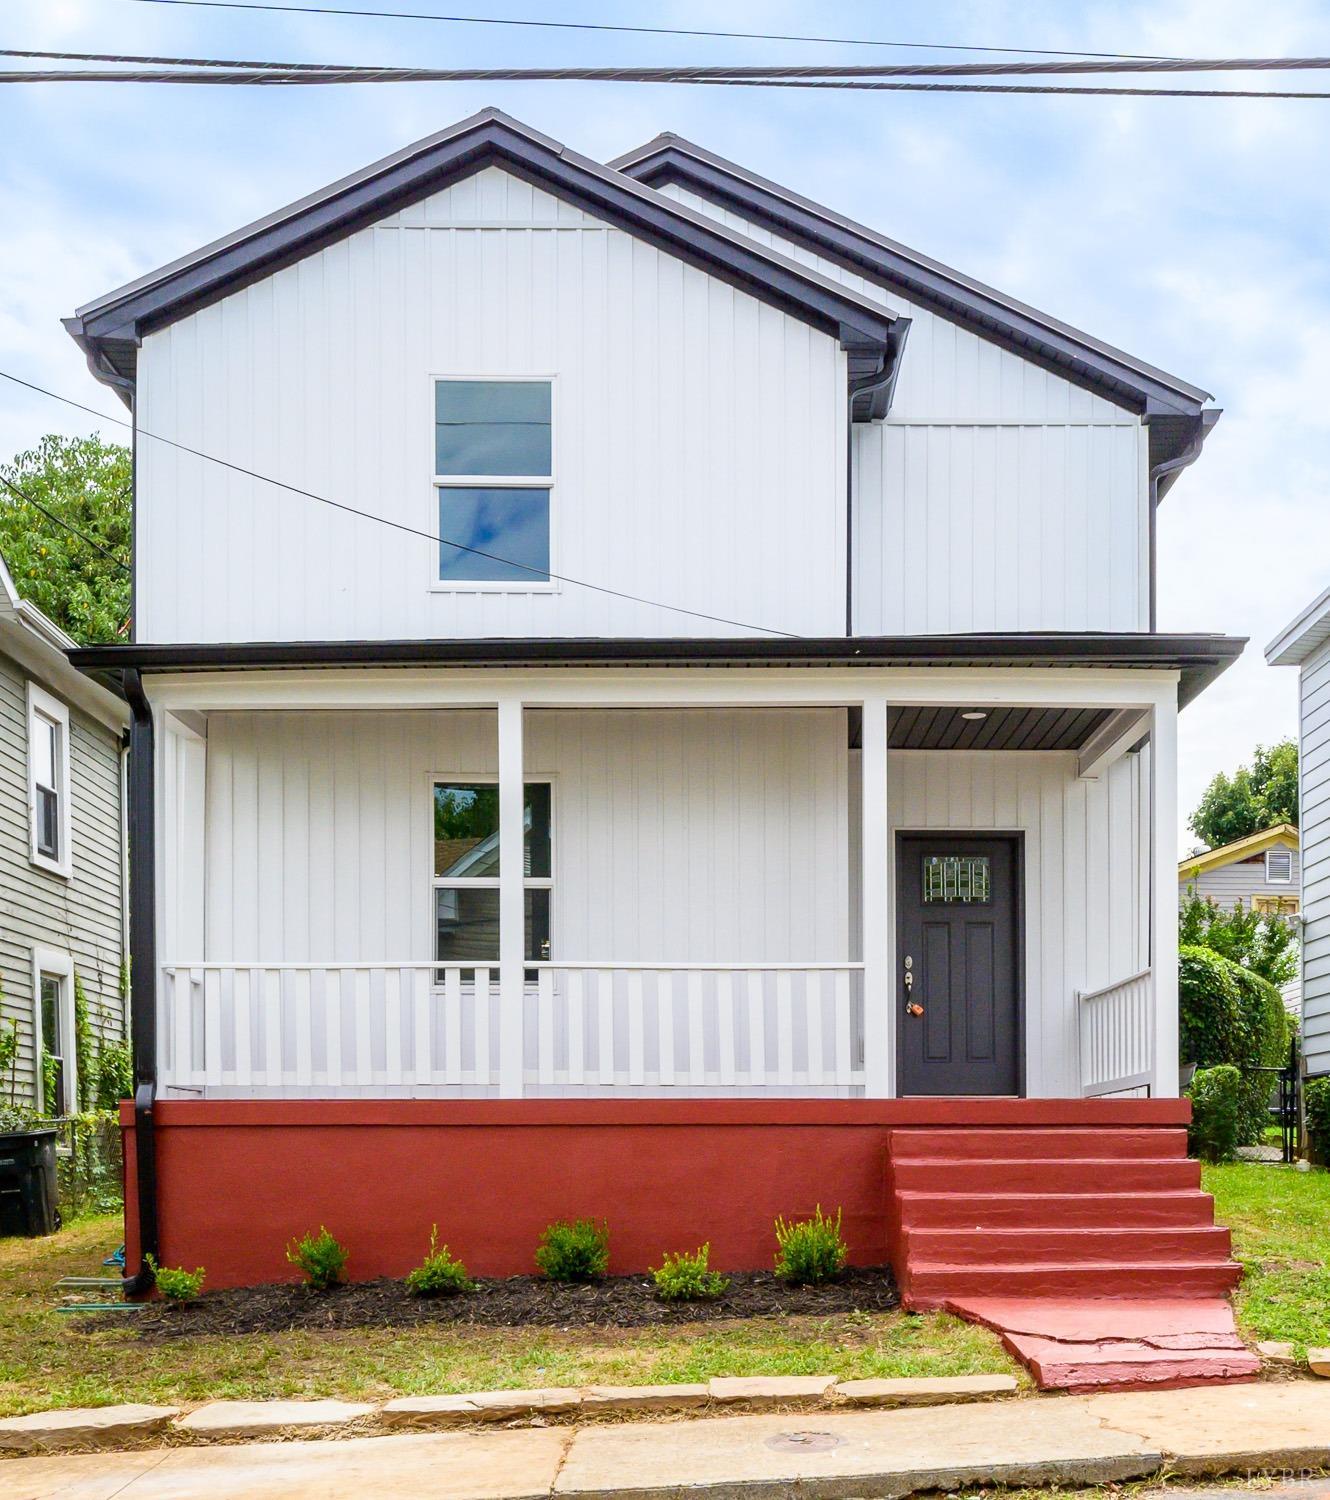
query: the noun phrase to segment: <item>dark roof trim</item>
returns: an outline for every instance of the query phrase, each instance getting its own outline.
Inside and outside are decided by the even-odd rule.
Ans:
[[[579,155],[496,110],[485,110],[80,308],[64,325],[87,354],[93,373],[103,380],[133,380],[137,345],[145,333],[187,315],[310,254],[492,162],[826,332],[854,349],[869,348],[893,362],[901,343],[900,319],[877,303],[655,192],[649,187]]]
[[[134,667],[144,672],[262,668],[397,666],[494,667],[606,665],[623,666],[784,666],[893,667],[948,666],[1172,668],[1182,672],[1180,704],[1187,703],[1241,654],[1246,639],[1212,635],[1069,634],[940,635],[877,637],[705,638],[577,638],[280,642],[169,644],[126,643],[78,648],[69,657],[83,671]]]
[[[943,315],[1129,409],[1147,414],[1198,416],[1210,393],[1160,370],[1004,294],[669,132],[611,162],[619,171],[655,186],[670,182],[684,186],[903,293]]]

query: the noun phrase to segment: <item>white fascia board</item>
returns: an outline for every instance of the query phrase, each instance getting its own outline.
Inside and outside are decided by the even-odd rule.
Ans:
[[[1330,637],[1330,588],[1328,588],[1293,619],[1264,649],[1268,665],[1298,665]]]

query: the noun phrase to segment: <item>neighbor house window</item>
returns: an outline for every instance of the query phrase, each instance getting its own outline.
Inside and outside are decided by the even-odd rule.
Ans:
[[[66,706],[31,682],[28,687],[28,755],[30,834],[30,857],[32,862],[55,873],[67,876],[70,872],[69,718]]]
[[[35,1101],[39,1110],[49,1116],[66,1115],[76,1112],[77,1086],[73,1045],[74,1032],[73,965],[68,955],[38,948],[33,955],[35,1052],[38,1060],[35,1083]]]
[[[1270,884],[1288,884],[1292,882],[1293,875],[1292,866],[1292,854],[1290,850],[1271,849],[1266,852],[1266,881]]]
[[[435,482],[440,543],[438,575],[441,585],[519,587],[550,583],[550,509],[553,478],[552,433],[552,386],[549,380],[475,380],[438,379],[435,383]]]
[[[482,780],[436,782],[433,787],[434,850],[433,881],[435,958],[441,962],[468,967],[497,965],[499,958],[499,826],[497,782]],[[535,961],[550,958],[552,875],[551,785],[548,781],[527,782],[524,789],[524,832],[525,958]]]

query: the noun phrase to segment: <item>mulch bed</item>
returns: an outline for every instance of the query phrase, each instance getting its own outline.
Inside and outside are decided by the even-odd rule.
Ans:
[[[611,1277],[592,1285],[567,1285],[532,1276],[478,1281],[474,1293],[429,1298],[409,1297],[400,1281],[384,1279],[313,1292],[302,1285],[279,1284],[207,1292],[195,1302],[178,1306],[156,1301],[127,1324],[140,1337],[153,1342],[182,1337],[271,1333],[294,1329],[340,1330],[446,1324],[478,1327],[637,1328],[729,1320],[888,1311],[899,1305],[895,1285],[889,1268],[849,1268],[837,1282],[811,1287],[791,1287],[767,1272],[734,1273],[724,1295],[707,1302],[661,1302],[650,1280],[641,1276]]]

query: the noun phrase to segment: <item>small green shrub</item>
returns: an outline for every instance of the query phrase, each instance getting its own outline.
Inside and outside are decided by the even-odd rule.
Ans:
[[[94,1091],[96,1108],[104,1110],[115,1110],[121,1100],[134,1097],[132,1051],[128,1043],[111,1043],[103,1046],[98,1054],[95,1070]]]
[[[555,1221],[544,1230],[535,1257],[537,1267],[548,1279],[564,1282],[586,1282],[599,1279],[607,1273],[609,1258],[608,1225],[603,1221],[580,1219],[573,1221]]]
[[[428,1252],[422,1264],[407,1274],[405,1281],[409,1294],[416,1296],[429,1296],[453,1294],[472,1291],[474,1286],[463,1263],[452,1256],[446,1244],[440,1248],[437,1242],[437,1224],[432,1229]]]
[[[709,1300],[719,1297],[729,1287],[730,1279],[709,1268],[709,1243],[701,1246],[694,1253],[682,1252],[664,1255],[661,1266],[651,1271],[658,1297],[668,1301]]]
[[[841,1235],[841,1211],[839,1207],[834,1219],[824,1216],[819,1204],[812,1218],[790,1222],[778,1217],[774,1224],[778,1248],[775,1263],[776,1275],[783,1280],[796,1284],[814,1284],[835,1279],[844,1268],[847,1256],[847,1247]]]
[[[1239,1138],[1242,1097],[1242,1078],[1237,1068],[1226,1063],[1196,1072],[1188,1091],[1192,1106],[1192,1120],[1188,1134],[1188,1148],[1190,1153],[1210,1162],[1226,1161],[1233,1157]]]
[[[1320,1165],[1330,1164],[1330,1076],[1307,1081],[1304,1090],[1304,1104],[1311,1160]]]
[[[152,1255],[144,1257],[153,1273],[156,1287],[163,1297],[172,1302],[182,1303],[194,1300],[200,1295],[205,1278],[205,1270],[201,1266],[191,1272],[182,1268],[161,1267]]]
[[[287,1246],[286,1259],[300,1268],[310,1288],[317,1290],[326,1290],[341,1281],[348,1256],[347,1249],[322,1225],[318,1234],[306,1233],[299,1241],[294,1240]]]

